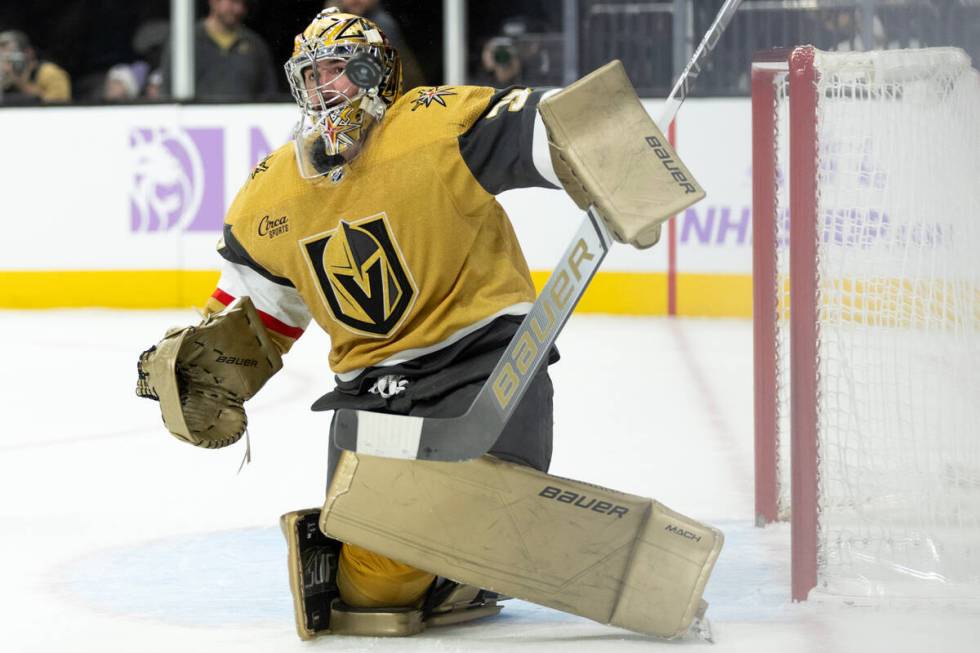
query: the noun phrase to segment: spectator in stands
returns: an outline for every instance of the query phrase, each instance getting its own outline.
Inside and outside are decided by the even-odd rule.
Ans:
[[[380,0],[329,0],[324,3],[324,8],[335,7],[339,8],[342,12],[364,17],[378,25],[399,52],[402,61],[403,79],[403,88],[407,90],[426,84],[422,71],[413,52],[408,46],[398,23],[381,5]]]
[[[149,100],[159,100],[163,98],[163,76],[161,71],[158,69],[150,72],[143,90],[142,97]]]
[[[523,69],[522,62],[514,42],[510,37],[498,36],[488,40],[482,51],[481,60],[483,71],[483,75],[479,82],[497,88],[503,88],[518,83],[521,77]]]
[[[140,87],[138,78],[133,68],[125,64],[119,64],[109,69],[106,75],[102,99],[107,102],[126,102],[135,100],[139,95]]]
[[[277,92],[277,78],[268,47],[259,35],[242,24],[247,11],[247,0],[209,0],[209,15],[197,24],[194,35],[195,47],[195,95],[197,99],[216,100],[242,100],[261,101],[273,99]],[[162,57],[163,88],[166,94],[171,94],[170,65],[171,54],[167,44]]]
[[[35,49],[26,35],[21,31],[11,30],[0,33],[0,102],[7,104],[32,104],[58,102],[66,102],[71,100],[71,85],[69,76],[65,70],[53,63],[39,58]]]
[[[137,54],[139,60],[145,62],[150,70],[158,70],[160,66],[163,52],[168,42],[170,34],[170,20],[154,18],[141,23],[133,34],[131,43],[133,51]]]

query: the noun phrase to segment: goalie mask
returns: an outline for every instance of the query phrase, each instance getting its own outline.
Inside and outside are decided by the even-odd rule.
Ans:
[[[375,23],[367,19],[330,8],[319,13],[313,21],[295,40],[293,54],[284,66],[292,93],[301,110],[301,118],[293,134],[300,174],[305,178],[319,177],[354,157],[374,123],[381,121],[387,109],[401,94],[401,65],[399,55]]]

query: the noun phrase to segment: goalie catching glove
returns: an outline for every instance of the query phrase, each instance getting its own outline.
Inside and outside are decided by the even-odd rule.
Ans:
[[[659,240],[661,223],[705,197],[704,191],[679,158],[666,138],[644,109],[620,62],[613,61],[540,102],[538,109],[548,133],[551,159],[555,172],[567,193],[583,211],[593,204],[616,240],[642,249],[652,246]]]
[[[220,313],[209,315],[198,325],[168,331],[163,340],[140,355],[138,366],[137,396],[159,400],[164,424],[175,437],[196,446],[214,448],[228,446],[241,438],[247,424],[243,403],[252,397],[282,366],[281,354],[269,337],[249,297],[242,297]]]

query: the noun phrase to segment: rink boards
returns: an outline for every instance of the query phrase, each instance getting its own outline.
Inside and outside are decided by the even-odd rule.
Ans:
[[[251,105],[77,107],[3,110],[0,130],[5,156],[0,159],[0,178],[5,180],[0,206],[10,230],[0,241],[0,308],[88,307],[153,308],[201,305],[216,284],[219,261],[214,249],[227,207],[256,162],[287,139],[299,112],[290,104]],[[676,284],[676,312],[681,315],[748,316],[751,310],[751,192],[750,109],[748,99],[689,100],[680,114],[677,130],[679,152],[708,191],[708,198],[675,219],[675,266],[669,270],[670,236],[665,228],[663,240],[651,250],[637,251],[625,246],[616,246],[580,304],[580,311],[628,314],[665,314],[668,310],[668,278],[672,273]],[[582,217],[577,208],[559,191],[530,189],[506,192],[499,198],[512,219],[540,289]],[[647,109],[656,116],[659,103],[648,102]]]

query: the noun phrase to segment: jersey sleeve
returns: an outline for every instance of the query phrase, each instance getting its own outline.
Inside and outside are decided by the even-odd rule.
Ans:
[[[282,353],[287,352],[295,341],[302,335],[311,320],[311,314],[296,288],[288,279],[274,275],[264,268],[251,257],[235,236],[230,225],[225,225],[223,237],[218,246],[218,252],[223,260],[221,274],[216,289],[209,300],[206,309],[208,313],[220,312],[237,298],[246,295],[251,298],[267,331]]]
[[[517,86],[495,91],[483,111],[458,139],[461,156],[474,177],[487,192],[495,195],[510,189],[531,187],[560,188],[557,177],[552,170],[546,132],[537,111],[538,104],[547,92]]]

